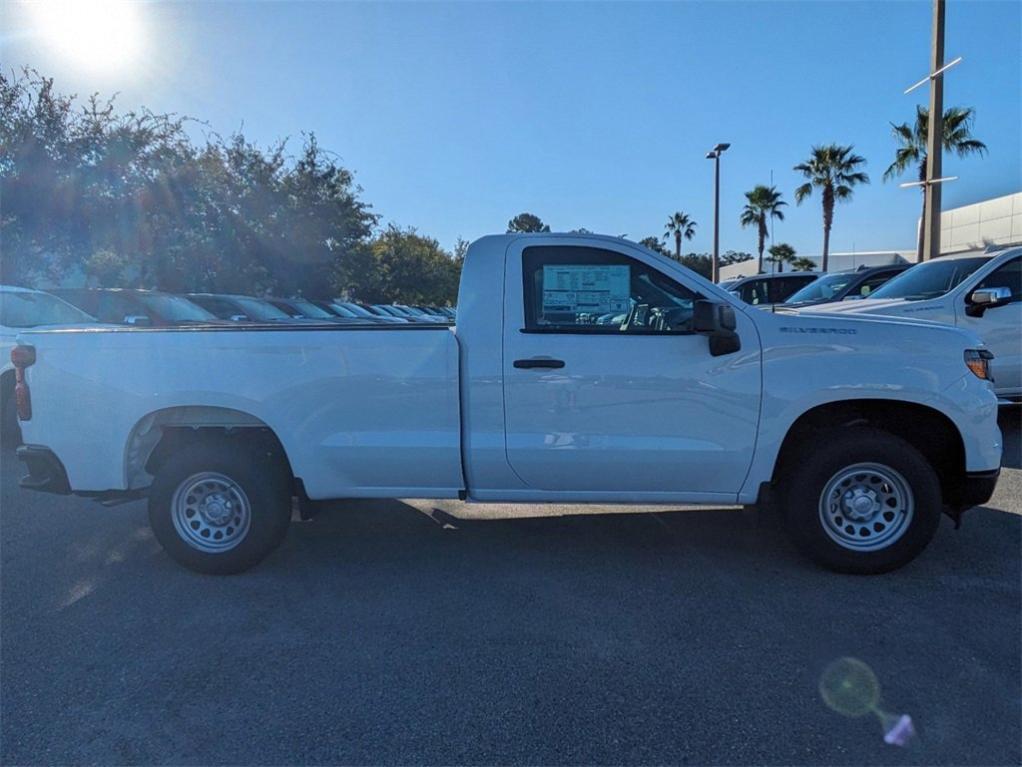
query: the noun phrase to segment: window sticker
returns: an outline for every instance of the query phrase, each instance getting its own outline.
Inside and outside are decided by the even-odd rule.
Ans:
[[[630,265],[543,265],[543,294],[542,315],[548,319],[552,315],[604,314],[629,310],[630,304]]]

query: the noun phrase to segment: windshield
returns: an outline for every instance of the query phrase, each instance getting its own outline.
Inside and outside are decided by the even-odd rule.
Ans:
[[[967,277],[990,260],[990,255],[980,257],[929,261],[916,265],[889,281],[870,295],[871,299],[890,299],[923,300],[943,295],[957,286]]]
[[[262,321],[268,321],[287,320],[292,319],[288,314],[277,308],[265,302],[252,298],[241,297],[234,299],[235,303],[242,309],[244,314],[253,320]]]
[[[11,291],[1,291],[0,296],[0,325],[9,327],[24,328],[55,324],[75,324],[96,322],[94,318],[59,298],[46,293]]]
[[[810,283],[792,295],[785,303],[792,304],[809,301],[830,300],[843,291],[854,279],[854,273],[837,273],[823,276]]]
[[[377,316],[370,312],[355,304],[349,303],[332,303],[331,305],[337,308],[337,310],[348,315],[353,316],[372,318]]]
[[[156,315],[166,321],[179,322],[206,322],[217,319],[212,313],[184,298],[177,296],[162,294],[152,294],[138,293],[137,300]]]
[[[295,299],[288,302],[305,317],[315,319],[333,319],[334,315],[317,306],[310,301],[302,299]]]

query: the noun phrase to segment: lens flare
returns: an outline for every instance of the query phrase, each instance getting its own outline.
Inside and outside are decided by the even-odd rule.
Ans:
[[[861,717],[873,712],[879,720],[884,733],[884,742],[893,745],[904,746],[916,735],[911,717],[906,714],[900,715],[887,713],[879,708],[880,696],[880,687],[877,677],[869,666],[861,660],[844,656],[827,665],[820,679],[819,688],[821,696],[828,707],[847,717]]]

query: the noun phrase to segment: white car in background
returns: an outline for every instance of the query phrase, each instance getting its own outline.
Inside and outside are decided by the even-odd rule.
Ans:
[[[938,321],[974,331],[994,355],[991,365],[995,391],[1002,401],[1022,403],[1022,247],[1010,246],[999,250],[975,251],[941,258],[917,264],[880,287],[868,299],[819,305],[805,311],[814,312],[872,314]]]
[[[43,326],[76,324],[97,322],[93,317],[56,296],[41,291],[11,286],[0,285],[0,419],[3,442],[20,442],[20,434],[14,400],[15,372],[10,355],[17,333],[24,329]]]

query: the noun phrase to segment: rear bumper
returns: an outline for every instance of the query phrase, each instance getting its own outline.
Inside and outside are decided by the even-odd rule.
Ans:
[[[961,512],[973,507],[985,504],[993,495],[1000,473],[1000,468],[994,470],[981,472],[967,472],[961,486],[957,490],[952,505],[956,511]]]
[[[27,489],[64,495],[70,494],[71,490],[65,469],[59,459],[49,448],[35,445],[23,445],[16,450],[17,456],[26,466],[28,474],[20,479],[19,485]]]

